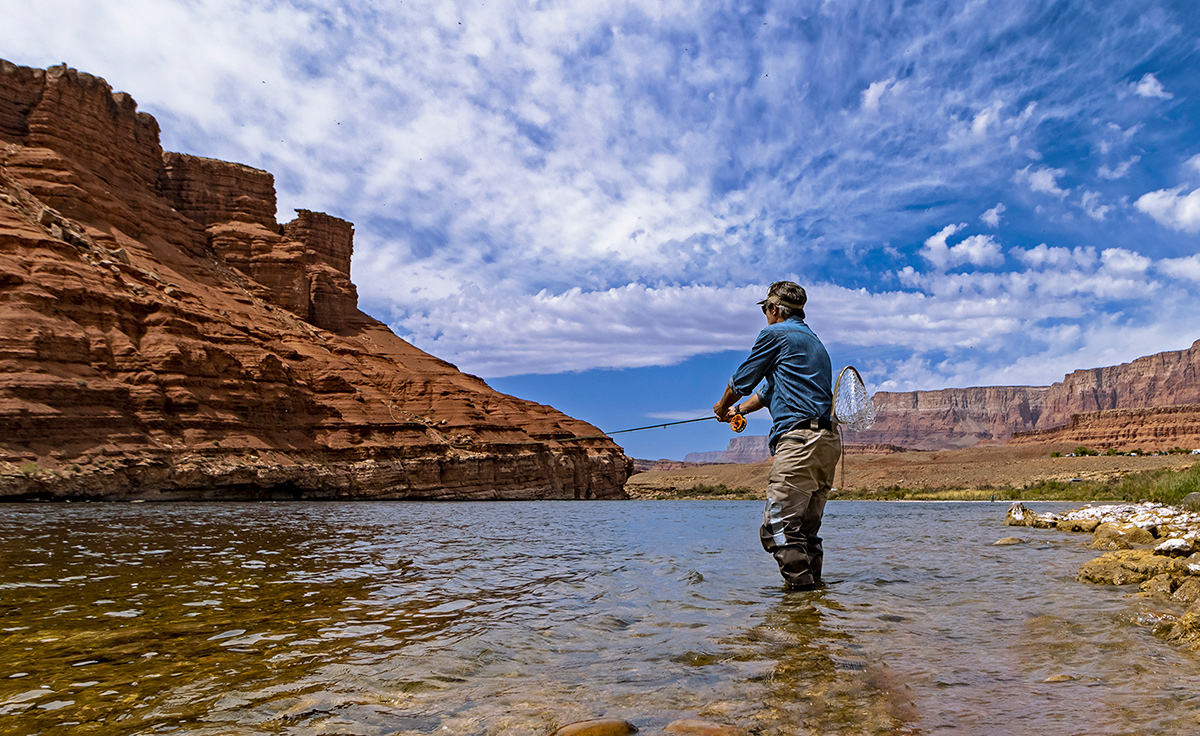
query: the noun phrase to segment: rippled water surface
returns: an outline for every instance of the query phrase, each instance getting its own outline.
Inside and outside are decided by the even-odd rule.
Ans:
[[[1077,535],[1021,528],[1024,545],[991,546],[1019,530],[1005,528],[1003,504],[832,502],[825,520],[827,588],[811,593],[782,593],[772,560],[757,547],[758,502],[632,502],[27,505],[0,506],[0,734],[547,734],[565,723],[597,717],[621,717],[654,734],[674,719],[697,716],[738,725],[758,734],[1194,734],[1200,731],[1200,660],[1153,637],[1145,624],[1172,610],[1129,596],[1131,590],[1079,584],[1072,575],[1092,553]],[[1056,674],[1076,679],[1046,684]]]

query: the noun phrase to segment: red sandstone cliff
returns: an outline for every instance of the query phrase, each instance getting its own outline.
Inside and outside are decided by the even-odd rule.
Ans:
[[[101,79],[66,68],[28,69],[0,61],[0,498],[620,498],[632,464],[609,439],[569,440],[599,432],[548,407],[496,393],[481,380],[404,342],[360,310],[349,275],[353,227],[337,217],[302,210],[293,222],[277,225],[272,175],[246,166],[162,151],[156,121]]]
[[[1042,387],[1007,386],[903,392],[878,392],[873,397],[877,412],[877,423],[868,431],[844,433],[847,441],[855,443],[896,445],[909,448],[926,450],[962,448],[980,443],[999,444],[1016,432],[1035,428],[1046,389]]]
[[[1015,433],[1008,444],[1046,444],[1069,443],[1082,445],[1099,450],[1114,448],[1118,450],[1164,450],[1179,447],[1186,449],[1200,448],[1200,404],[1131,409],[1114,409],[1073,415],[1067,424],[1056,428]]]
[[[1074,414],[1120,409],[1136,409],[1200,403],[1200,340],[1185,350],[1164,352],[1136,359],[1122,365],[1074,371],[1048,388],[1036,428],[1040,430],[1068,424]]]
[[[1136,446],[1157,450],[1196,443],[1195,423],[1185,412],[1160,412],[1161,408],[1200,403],[1200,340],[1187,349],[1160,353],[1115,366],[1077,370],[1048,387],[989,387],[874,394],[879,420],[870,431],[848,434],[851,442],[884,443],[919,449],[953,449],[981,443],[994,444],[1006,442],[1016,433],[1032,433],[1021,437],[1019,442],[1080,442],[1102,448]],[[1052,430],[1076,427],[1074,434]]]

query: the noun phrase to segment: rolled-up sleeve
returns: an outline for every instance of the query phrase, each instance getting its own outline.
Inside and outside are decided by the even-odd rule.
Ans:
[[[764,329],[759,335],[748,357],[736,371],[728,384],[731,389],[740,396],[746,396],[752,393],[757,385],[765,378],[769,370],[776,360],[781,349],[777,336]]]

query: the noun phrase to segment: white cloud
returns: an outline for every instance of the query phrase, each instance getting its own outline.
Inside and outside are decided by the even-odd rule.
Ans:
[[[1098,175],[1102,178],[1108,180],[1118,180],[1126,177],[1133,165],[1140,161],[1141,157],[1136,155],[1129,159],[1120,163],[1116,166],[1111,168],[1106,165],[1102,165],[1098,171]]]
[[[1200,232],[1200,189],[1193,190],[1190,194],[1183,194],[1184,187],[1180,186],[1173,189],[1155,191],[1143,195],[1133,204],[1136,208],[1166,227],[1183,232],[1194,233]]]
[[[965,223],[948,225],[936,234],[926,239],[921,250],[921,255],[939,269],[967,263],[978,266],[1002,264],[1004,259],[999,245],[991,235],[972,235],[952,246],[948,245],[948,239],[966,227]]]
[[[1091,247],[1078,247],[1074,248],[1052,247],[1043,243],[1031,249],[1024,249],[1016,248],[1010,249],[1009,254],[1013,256],[1018,260],[1035,269],[1052,268],[1059,269],[1072,268],[1085,269],[1093,267],[1099,262],[1095,249]]]
[[[978,139],[982,139],[986,137],[990,127],[994,127],[1000,119],[1000,111],[1004,105],[998,101],[977,113],[972,122],[971,130],[974,137]]]
[[[997,203],[996,206],[986,211],[981,215],[980,220],[992,228],[998,227],[1000,222],[1001,216],[1007,209],[1003,203]]]
[[[1153,73],[1146,73],[1140,81],[1134,84],[1134,90],[1137,95],[1149,98],[1166,99],[1170,99],[1175,96],[1166,90],[1162,84]]]
[[[950,253],[960,262],[968,263],[979,266],[994,266],[1003,264],[1004,259],[999,245],[991,235],[983,234],[977,234],[968,237],[950,249]]]
[[[870,112],[878,112],[880,105],[880,101],[885,92],[892,88],[895,83],[895,77],[871,83],[868,87],[862,94],[862,108]]]
[[[1030,164],[1017,173],[1016,180],[1027,184],[1032,191],[1049,194],[1061,198],[1065,198],[1070,190],[1058,187],[1057,179],[1066,173],[1063,169],[1041,166],[1035,169]]]
[[[1184,166],[1188,168],[1197,173],[1200,173],[1200,153],[1188,159]]]
[[[921,253],[929,261],[939,268],[945,268],[949,262],[949,248],[947,239],[966,227],[966,223],[947,225],[940,231],[925,240]]]
[[[1181,279],[1195,283],[1200,284],[1200,254],[1185,257],[1170,259],[1164,259],[1154,264],[1155,270],[1165,276]]]
[[[1101,196],[1098,192],[1089,191],[1085,191],[1081,198],[1081,207],[1088,216],[1097,221],[1102,221],[1106,218],[1107,214],[1113,210],[1113,206],[1100,204]]]

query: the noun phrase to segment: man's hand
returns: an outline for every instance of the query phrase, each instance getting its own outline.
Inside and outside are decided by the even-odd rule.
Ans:
[[[713,411],[717,418],[722,422],[729,422],[732,414],[729,410],[736,402],[740,398],[738,394],[734,393],[732,389],[727,386],[721,399],[713,405]]]

